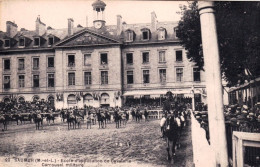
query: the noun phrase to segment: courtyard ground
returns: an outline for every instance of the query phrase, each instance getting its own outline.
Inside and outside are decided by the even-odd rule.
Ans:
[[[164,139],[160,138],[160,133],[159,120],[151,120],[148,122],[142,122],[138,123],[130,120],[125,128],[116,129],[114,123],[109,123],[105,129],[99,129],[97,125],[92,126],[92,129],[87,129],[85,124],[79,129],[67,130],[67,123],[62,123],[58,117],[55,124],[48,125],[44,121],[43,129],[35,131],[35,124],[16,125],[15,122],[8,126],[8,131],[0,131],[0,166],[9,167],[31,167],[44,166],[53,167],[58,166],[67,167],[110,166],[148,166],[146,167],[162,166],[191,167],[193,163],[192,146],[190,128],[189,124],[184,129],[181,140],[181,148],[177,150],[174,165],[170,165],[167,160],[166,143]],[[0,127],[2,129],[2,124]]]

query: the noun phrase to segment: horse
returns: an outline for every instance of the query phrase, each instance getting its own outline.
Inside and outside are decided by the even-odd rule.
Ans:
[[[81,123],[83,122],[84,124],[84,116],[82,116],[78,114],[79,115],[75,116],[75,129],[77,124],[79,129],[80,127],[81,129]]]
[[[135,115],[136,121],[136,122],[140,122],[140,120],[142,116],[143,115],[139,112],[141,111],[136,111]]]
[[[66,111],[62,110],[61,109],[60,116],[62,120],[63,123],[67,117],[65,112]]]
[[[145,121],[148,121],[148,116],[149,114],[147,110],[145,109],[144,113],[145,119]]]
[[[166,123],[166,128],[167,126],[165,133],[166,138],[167,136],[167,151],[168,155],[167,159],[171,162],[172,165],[174,163],[175,149],[176,143],[178,139],[179,133],[178,125],[176,119],[176,117],[172,114],[167,118]]]
[[[121,114],[121,119],[122,121],[124,126],[126,126],[127,121],[126,116],[126,112],[125,112]],[[121,127],[121,122],[120,125]]]
[[[100,127],[103,128],[104,128],[104,119],[103,121],[104,117],[101,115],[100,111],[96,113],[97,119],[98,119],[99,127],[100,129]]]
[[[71,112],[67,112],[66,117],[67,117],[68,129],[69,130],[71,126],[72,123],[73,125],[73,129],[77,128],[76,127],[76,117],[72,115],[72,113]]]
[[[16,122],[18,126],[19,118],[19,114],[15,114],[17,113],[11,115],[11,121],[16,121]]]
[[[4,127],[5,128],[1,130],[3,131],[6,131],[7,129],[7,125],[8,121],[6,117],[6,115],[0,115],[0,123],[3,123]]]
[[[23,113],[25,114],[20,114],[19,118],[22,125],[23,122],[25,125],[25,121],[30,121],[30,124],[32,122],[32,118],[33,118],[31,114],[29,113],[30,114],[27,113]]]
[[[105,124],[109,122],[111,122],[111,117],[110,112],[109,114],[106,110],[105,115]]]
[[[34,117],[34,121],[36,126],[36,130],[40,130],[39,129],[41,123],[41,127],[43,130],[43,117],[40,113],[36,114],[35,112]]]
[[[46,120],[49,125],[50,125],[50,121],[52,120],[54,124],[54,122],[55,118],[52,113],[48,113],[47,115],[46,113]]]
[[[133,108],[131,112],[132,118],[132,120],[134,120],[136,115],[134,110]]]
[[[116,124],[116,128],[119,128],[120,116],[116,110],[114,113],[114,119]]]

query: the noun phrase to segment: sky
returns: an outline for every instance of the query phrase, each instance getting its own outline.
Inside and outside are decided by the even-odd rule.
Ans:
[[[41,21],[46,24],[46,27],[50,26],[57,29],[62,28],[67,28],[67,18],[74,18],[74,26],[77,26],[79,24],[85,27],[86,25],[86,17],[88,17],[88,26],[93,26],[93,9],[91,5],[95,0],[26,0],[0,0],[0,31],[6,31],[6,21],[14,21],[18,26],[18,31],[22,28],[29,30],[35,30],[35,21],[38,15],[40,15]],[[151,12],[155,12],[157,16],[158,21],[176,21],[180,20],[180,15],[175,12],[180,11],[179,4],[187,4],[187,1],[128,1],[124,0],[119,1],[111,0],[103,0],[106,4],[105,14],[106,24],[109,25],[116,25],[116,16],[121,15],[123,20],[128,24],[141,23],[151,23]]]

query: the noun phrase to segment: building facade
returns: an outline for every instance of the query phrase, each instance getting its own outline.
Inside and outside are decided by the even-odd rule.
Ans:
[[[102,1],[98,0],[92,4],[95,18],[94,17],[93,26],[83,27],[79,25],[74,27],[72,18],[68,18],[68,27],[63,29],[55,29],[48,27],[37,16],[35,30],[30,31],[23,28],[17,32],[18,27],[14,22],[6,21],[7,32],[0,32],[0,74],[0,82],[2,85],[0,88],[0,100],[6,102],[13,100],[22,101],[45,100],[50,101],[54,104],[56,108],[66,108],[74,105],[81,107],[85,105],[90,106],[123,106],[127,98],[133,98],[145,96],[148,98],[157,97],[163,95],[169,90],[181,97],[194,97],[199,101],[206,103],[204,71],[200,71],[196,68],[195,63],[189,61],[186,56],[186,51],[180,44],[178,38],[177,22],[158,22],[155,12],[151,12],[151,22],[146,24],[128,24],[122,20],[120,15],[117,16],[117,25],[107,25],[104,16],[106,4]]]

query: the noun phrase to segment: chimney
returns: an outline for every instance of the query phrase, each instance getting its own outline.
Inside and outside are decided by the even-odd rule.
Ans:
[[[123,25],[123,30],[126,30],[127,28],[127,23],[125,21],[121,24]]]
[[[117,15],[117,35],[120,35],[122,31],[122,16],[121,15]]]
[[[40,36],[43,36],[41,35],[45,34],[46,29],[46,25],[42,22],[41,23],[40,16],[39,14],[36,20],[36,34]]]
[[[8,36],[12,38],[17,34],[17,26],[18,28],[17,24],[13,23],[15,22],[7,21],[6,24],[6,31]]]
[[[74,20],[72,18],[68,18],[68,36],[74,35],[73,34],[73,30],[74,26],[73,23],[74,25]]]
[[[88,27],[88,16],[86,16],[86,27]]]
[[[151,14],[151,31],[154,32],[156,31],[157,27],[157,21],[158,23],[156,13],[153,11]]]

